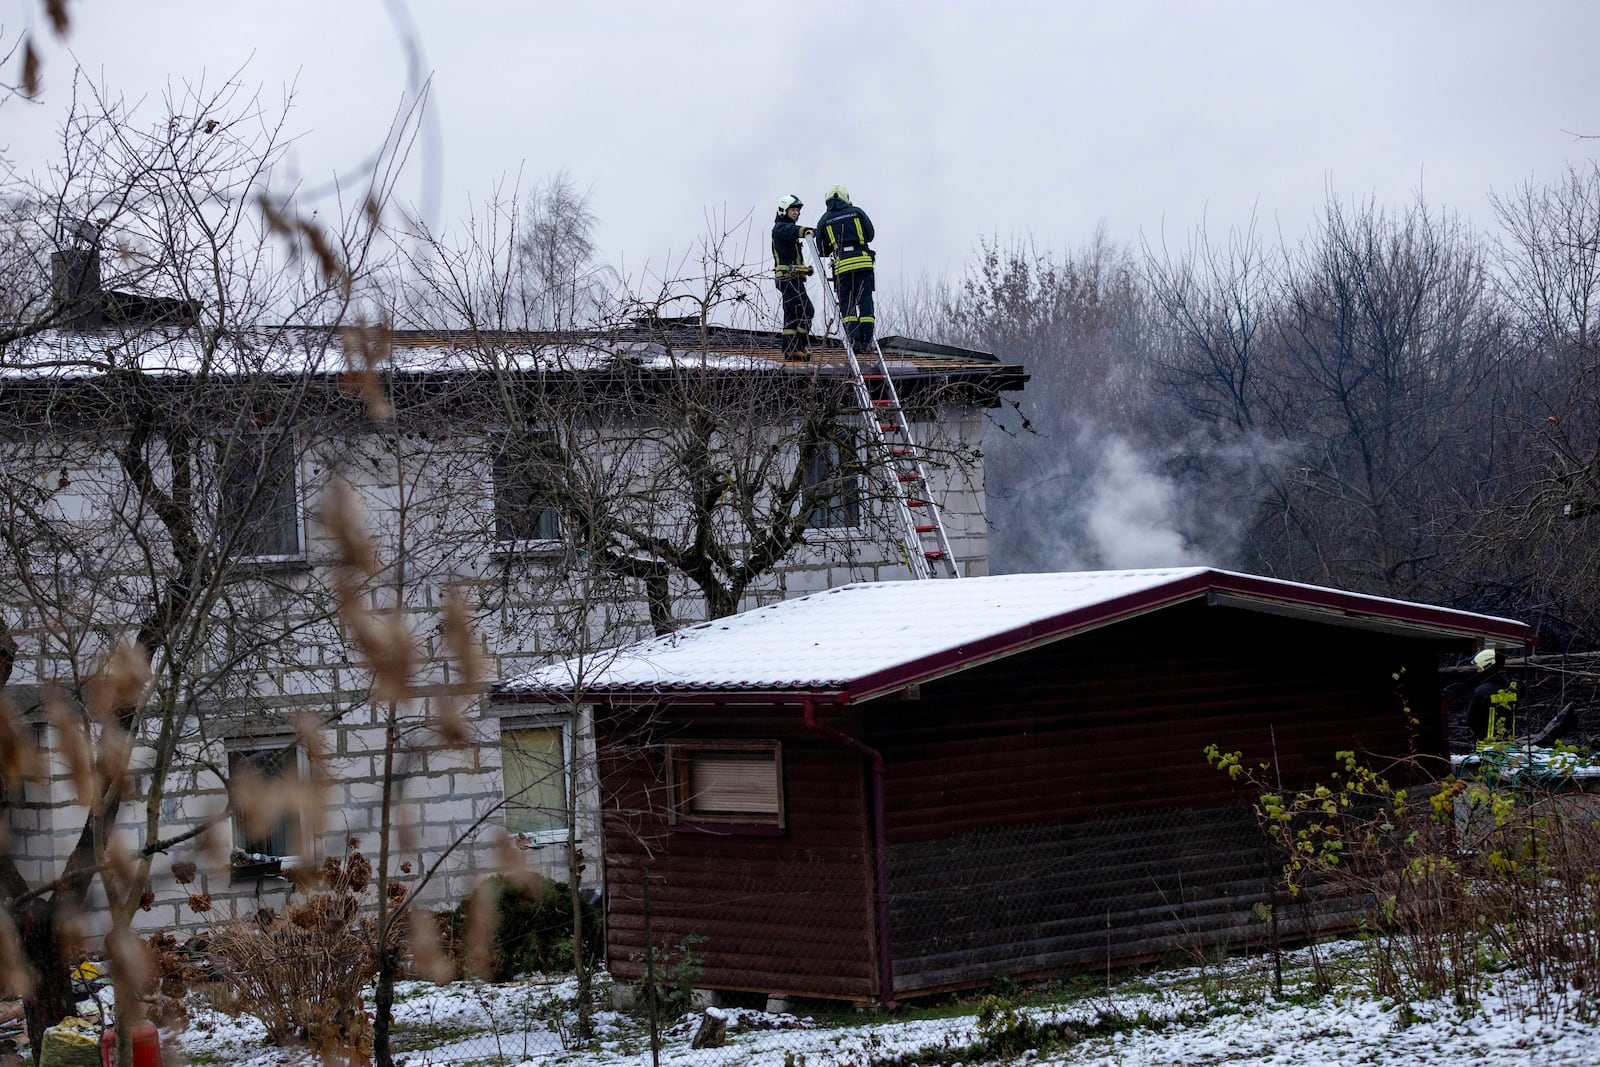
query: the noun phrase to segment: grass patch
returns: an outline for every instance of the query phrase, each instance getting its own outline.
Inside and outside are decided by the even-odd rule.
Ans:
[[[391,1037],[396,1047],[408,1051],[423,1051],[461,1040],[481,1035],[487,1032],[486,1028],[457,1023],[397,1021],[391,1026]]]

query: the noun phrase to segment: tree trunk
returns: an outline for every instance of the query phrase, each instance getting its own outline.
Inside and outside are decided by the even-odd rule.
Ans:
[[[15,915],[21,947],[25,961],[34,973],[35,985],[32,993],[24,1002],[30,1046],[37,1064],[45,1029],[75,1012],[75,999],[71,979],[71,964],[61,946],[59,914],[53,899],[36,897],[19,906]]]
[[[569,886],[569,901],[572,919],[572,933],[571,942],[576,983],[576,1000],[577,1022],[573,1033],[581,1039],[586,1040],[592,1037],[592,982],[586,959],[586,933],[583,921],[583,904],[580,884],[583,867],[581,856],[574,840],[576,818],[570,820],[568,850]],[[576,812],[575,805],[570,811]]]
[[[399,953],[395,948],[381,947],[379,958],[380,962],[375,987],[373,1049],[374,1067],[394,1067],[390,1038],[395,983],[398,971]]]

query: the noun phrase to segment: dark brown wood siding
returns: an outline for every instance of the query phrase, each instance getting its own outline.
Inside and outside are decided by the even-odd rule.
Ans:
[[[1074,964],[1130,961],[1177,947],[1261,937],[1253,906],[1268,899],[1271,867],[1238,785],[1207,765],[1203,749],[1212,743],[1270,767],[1289,789],[1332,767],[1338,749],[1382,755],[1443,751],[1433,647],[1423,643],[1193,603],[1000,660],[923,686],[920,699],[867,705],[865,741],[886,755],[895,986],[899,993],[987,981],[1000,974],[1037,974]],[[1402,694],[1412,707],[1415,726],[1402,713]]]
[[[876,996],[876,956],[864,760],[858,755],[804,730],[799,709],[737,709],[677,706],[655,714],[639,709],[600,710],[597,716],[605,823],[608,965],[616,978],[633,981],[643,977],[644,929],[643,873],[649,870],[652,941],[673,950],[689,935],[703,939],[692,950],[704,961],[700,987],[866,1000]],[[777,740],[781,743],[786,826],[778,833],[730,834],[687,831],[669,826],[665,745],[697,739]]]

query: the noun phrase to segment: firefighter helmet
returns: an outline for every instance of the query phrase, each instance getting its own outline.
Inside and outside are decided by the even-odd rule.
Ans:
[[[1473,658],[1472,662],[1478,670],[1486,670],[1496,665],[1499,655],[1498,651],[1492,648],[1488,648],[1477,653]]]
[[[791,194],[783,197],[778,201],[777,212],[781,215],[787,212],[791,208],[802,208],[803,204],[798,196]]]
[[[836,199],[843,201],[846,205],[850,203],[850,197],[846,187],[841,184],[835,184],[827,191],[825,199],[831,200]]]

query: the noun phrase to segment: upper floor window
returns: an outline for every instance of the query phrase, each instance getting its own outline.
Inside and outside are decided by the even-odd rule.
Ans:
[[[301,556],[302,551],[298,466],[293,433],[285,432],[239,434],[218,444],[219,487],[217,539],[237,559],[270,559]]]
[[[493,478],[495,537],[498,542],[554,541],[562,536],[560,514],[552,488],[560,459],[560,447],[550,434],[529,434],[505,439],[494,459]]]
[[[805,472],[804,484],[812,504],[807,520],[808,527],[815,529],[846,529],[858,527],[861,522],[860,465],[855,431],[836,425],[831,427],[812,456]]]

